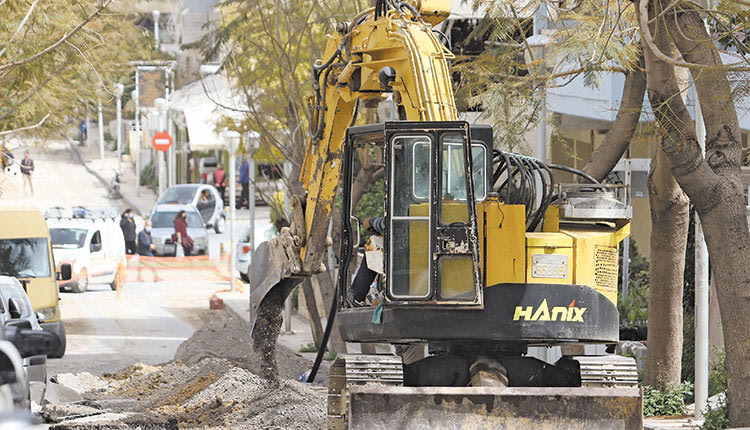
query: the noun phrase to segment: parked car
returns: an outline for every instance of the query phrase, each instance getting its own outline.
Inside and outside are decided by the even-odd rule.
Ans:
[[[249,282],[249,274],[251,262],[251,249],[250,226],[246,225],[239,236],[239,240],[237,245],[236,260],[236,266],[241,278],[245,283]],[[278,235],[275,227],[270,221],[255,221],[255,233],[256,239],[253,247],[257,249],[262,242],[271,240]]]
[[[118,212],[114,208],[109,210],[78,208],[68,210],[61,208],[50,208],[45,214],[50,232],[54,257],[57,265],[67,263],[71,265],[73,275],[71,280],[57,283],[62,288],[69,288],[76,293],[84,293],[91,283],[107,283],[114,290],[120,273],[119,269],[125,264],[125,247],[123,234],[118,222]]]
[[[208,233],[200,215],[196,208],[189,204],[160,204],[155,207],[150,217],[152,224],[152,243],[157,247],[154,251],[154,255],[173,256],[175,252],[175,246],[172,241],[172,235],[174,232],[174,219],[181,210],[185,210],[187,214],[187,221],[188,225],[187,232],[189,236],[193,239],[194,245],[192,252],[194,254],[206,254],[208,251]]]
[[[59,340],[58,349],[47,355],[52,358],[60,358],[64,355],[66,347],[66,334],[59,307],[59,288],[56,282],[71,279],[71,265],[66,263],[60,264],[58,273],[56,270],[52,253],[49,230],[42,214],[37,207],[6,205],[0,205],[0,255],[8,256],[0,259],[0,274],[17,278],[24,287],[36,312],[40,312],[45,317],[41,327],[56,334]]]
[[[0,276],[0,294],[3,304],[1,308],[5,325],[16,325],[18,321],[26,321],[32,330],[43,330],[39,322],[43,317],[34,312],[30,301],[20,282],[16,278],[5,276]],[[29,386],[31,399],[41,406],[47,386],[46,354],[23,357],[23,366]]]
[[[157,205],[175,204],[178,205],[192,205],[197,209],[206,228],[213,228],[216,233],[223,233],[226,229],[226,215],[224,211],[224,203],[215,187],[211,185],[201,184],[180,184],[171,186],[164,191],[157,201]]]

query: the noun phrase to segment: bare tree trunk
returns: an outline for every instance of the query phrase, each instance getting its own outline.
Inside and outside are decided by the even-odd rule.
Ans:
[[[710,258],[721,311],[726,348],[726,365],[728,380],[729,416],[732,427],[750,426],[750,363],[750,315],[748,308],[750,301],[750,241],[740,173],[742,150],[738,119],[726,72],[720,69],[704,69],[693,72],[706,127],[706,159],[702,159],[696,141],[688,141],[689,149],[677,147],[668,153],[673,162],[676,177],[691,198],[702,223]],[[697,11],[679,5],[672,13],[682,31],[671,35],[684,59],[690,62],[715,66],[722,65],[718,52],[706,33],[705,27]]]
[[[324,272],[313,276],[313,285],[318,284],[326,313],[326,319],[330,318],[329,312],[334,296],[334,285],[328,272]],[[334,351],[338,353],[346,352],[346,343],[342,340],[339,329],[338,321],[334,321],[329,341],[329,347]]]
[[[648,332],[649,353],[647,357],[645,384],[663,390],[669,382],[679,383],[681,375],[682,333],[683,314],[682,307],[684,260],[689,224],[689,201],[671,173],[671,164],[661,146],[653,148],[648,181],[652,223],[649,281],[650,289]],[[655,63],[653,53],[647,48],[644,53],[647,70],[647,85],[651,104],[657,119],[662,120],[669,115],[671,106],[661,103],[658,94],[664,88],[679,88],[672,66],[662,63]],[[656,37],[660,50],[671,52],[672,45],[662,32],[663,26],[657,25]],[[679,91],[674,93],[673,102],[682,104]],[[690,127],[691,121],[682,126]]]
[[[646,86],[646,78],[644,70],[635,70],[627,73],[622,95],[622,99],[618,113],[612,127],[607,133],[604,140],[582,170],[601,182],[613,169],[628,147],[631,140],[639,123]],[[638,66],[643,67],[643,60],[642,55]]]
[[[660,28],[674,30],[669,34],[685,61],[713,67],[692,70],[703,113],[707,136],[706,155],[704,159],[697,141],[689,114],[679,96],[679,90],[673,80],[673,67],[660,59],[648,48],[646,57],[647,76],[653,75],[665,85],[652,87],[649,83],[649,96],[663,134],[661,142],[662,149],[671,162],[674,176],[693,203],[702,223],[712,265],[721,310],[726,347],[726,365],[728,380],[729,416],[732,427],[750,426],[750,350],[750,315],[748,308],[750,301],[750,233],[745,215],[745,205],[740,178],[741,146],[738,120],[726,72],[720,68],[721,60],[713,44],[709,39],[699,13],[688,4],[682,3],[664,13],[663,19],[657,22]],[[670,6],[656,3],[659,12]],[[657,40],[667,35],[659,31],[655,36]],[[652,8],[650,16],[656,16]]]
[[[316,345],[319,345],[322,338],[323,332],[320,315],[319,314],[317,301],[315,297],[314,290],[310,279],[308,278],[303,281],[301,285],[305,300],[305,302],[308,312],[314,341]]]
[[[661,149],[656,147],[653,152],[648,180],[650,209],[652,222],[649,281],[650,289],[648,329],[648,352],[644,384],[663,390],[669,382],[679,383],[681,375],[681,364],[683,333],[683,316],[682,309],[684,261],[689,223],[689,201],[670,171],[670,163]]]

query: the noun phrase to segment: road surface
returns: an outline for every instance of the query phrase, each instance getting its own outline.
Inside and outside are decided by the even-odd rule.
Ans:
[[[132,269],[119,297],[108,285],[90,284],[88,292],[81,294],[61,292],[61,311],[67,334],[67,351],[63,359],[49,359],[48,374],[87,371],[96,374],[116,371],[138,362],[154,364],[171,360],[178,346],[202,325],[207,316],[210,297],[217,291],[228,288],[228,282],[222,282],[213,275],[193,271],[194,275],[166,276],[167,282],[135,282]],[[13,199],[35,205],[43,209],[52,206],[124,207],[123,201],[108,200],[106,188],[78,162],[66,143],[50,144],[46,152],[32,150],[31,155],[35,162],[34,196],[23,196],[22,178],[13,178],[17,188]],[[228,243],[228,233],[221,235],[209,232],[210,253],[218,254],[221,242]],[[143,276],[148,281],[152,280],[151,274],[147,269]],[[22,150],[14,150],[16,157],[22,156]],[[140,230],[143,219],[137,219]]]

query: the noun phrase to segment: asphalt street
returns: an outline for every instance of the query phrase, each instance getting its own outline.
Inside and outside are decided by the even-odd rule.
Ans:
[[[229,284],[205,277],[188,277],[156,283],[150,282],[152,274],[145,272],[144,277],[148,282],[135,282],[132,276],[125,282],[120,297],[106,285],[91,284],[85,294],[61,292],[61,311],[67,334],[67,352],[63,359],[49,359],[48,374],[87,371],[95,374],[116,371],[137,362],[155,364],[171,360],[178,346],[202,325],[207,313],[210,297],[217,291],[227,288]],[[77,161],[67,144],[50,144],[46,152],[31,151],[37,170],[33,178],[35,191],[34,196],[24,196],[21,178],[13,178],[17,189],[15,194],[17,199],[44,209],[51,206],[87,206],[124,208],[122,201],[108,200],[106,188]],[[220,235],[209,232],[209,253],[218,255],[222,242],[228,245],[229,233]],[[236,230],[241,232],[248,219],[239,221]],[[143,225],[143,219],[137,219],[138,229]]]

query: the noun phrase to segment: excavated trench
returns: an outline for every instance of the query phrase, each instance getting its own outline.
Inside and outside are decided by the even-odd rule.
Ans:
[[[224,312],[217,312],[211,321],[198,330],[178,348],[173,361],[159,365],[135,364],[116,373],[96,376],[86,373],[56,375],[50,391],[67,390],[80,394],[70,401],[53,401],[42,406],[42,416],[52,429],[278,429],[319,429],[326,426],[326,392],[324,386],[313,386],[295,381],[297,377],[311,366],[311,362],[291,350],[264,341],[274,333],[257,333],[252,340],[246,323],[233,318]],[[279,324],[264,324],[271,331],[279,329],[281,323],[270,315],[268,321]],[[326,378],[320,378],[323,385]]]

